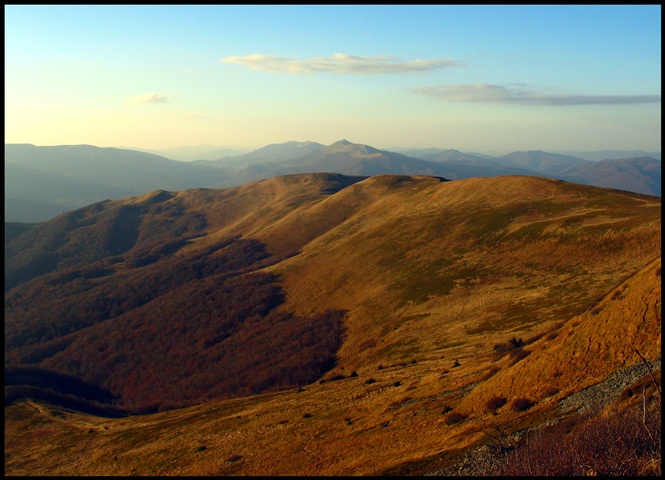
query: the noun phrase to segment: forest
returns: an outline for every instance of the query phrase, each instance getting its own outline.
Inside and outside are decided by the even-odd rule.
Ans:
[[[5,389],[5,403],[35,395],[61,404],[83,406],[85,411],[107,410],[109,414],[150,412],[183,407],[222,398],[230,398],[297,387],[313,382],[335,365],[335,355],[343,340],[343,311],[329,310],[307,317],[277,310],[285,298],[277,275],[255,271],[277,261],[260,241],[229,237],[187,256],[174,254],[205,226],[205,217],[181,216],[176,206],[153,205],[104,210],[104,203],[59,218],[59,227],[50,226],[36,235],[36,243],[51,242],[50,259],[43,263],[43,248],[25,249],[5,273],[15,284],[5,295],[5,370],[12,373]],[[148,212],[160,214],[161,222],[152,222],[150,230],[142,228],[141,217]],[[79,256],[66,255],[75,248],[85,252]],[[13,241],[22,241],[20,233]],[[79,259],[67,264],[69,258]]]

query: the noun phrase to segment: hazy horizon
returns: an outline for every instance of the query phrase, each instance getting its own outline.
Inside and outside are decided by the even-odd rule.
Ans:
[[[343,138],[382,149],[438,148],[497,155],[522,150],[552,151],[661,150],[661,5],[552,6],[346,5],[271,6],[267,5],[89,5],[83,6],[5,5],[5,143],[29,143],[40,146],[89,144],[94,146],[153,150],[206,145],[249,152],[267,145],[296,141],[311,141],[329,145]]]

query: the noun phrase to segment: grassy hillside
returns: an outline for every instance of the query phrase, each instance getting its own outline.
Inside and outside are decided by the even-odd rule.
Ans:
[[[6,366],[37,369],[30,378],[74,378],[83,383],[76,388],[96,392],[109,409],[124,408],[134,412],[193,406],[146,416],[107,419],[70,411],[62,390],[58,408],[34,401],[6,407],[6,465],[13,474],[346,474],[421,473],[447,467],[468,449],[488,441],[487,432],[499,426],[510,435],[575,413],[560,408],[563,402],[617,372],[640,363],[636,349],[652,363],[660,359],[661,198],[540,178],[515,176],[454,181],[424,176],[383,175],[367,178],[325,174],[306,174],[276,178],[226,190],[159,191],[117,202],[108,202],[35,226],[11,239],[5,250],[11,253],[5,273],[17,283],[6,294]],[[27,430],[50,439],[43,445],[19,434]],[[617,397],[629,383],[614,387]],[[87,442],[83,464],[80,442]]]
[[[628,345],[643,347],[646,355],[653,354],[660,335],[660,261],[656,261],[622,284],[599,303],[602,313],[571,318],[547,335],[528,343],[531,354],[515,363],[508,355],[494,360],[497,371],[494,375],[471,358],[455,368],[448,359],[431,359],[403,365],[392,365],[287,391],[217,402],[152,415],[115,419],[92,416],[33,402],[6,407],[6,474],[119,475],[342,475],[417,474],[458,471],[451,467],[465,452],[481,444],[514,443],[529,428],[534,439],[542,425],[560,422],[571,431],[583,421],[558,400],[603,378],[618,365],[632,367],[640,363],[638,355],[628,355]],[[641,413],[640,384],[647,386],[649,400],[657,399],[646,370],[626,384],[616,383],[597,408],[616,400],[635,398]],[[640,474],[658,475],[659,457],[649,457],[643,452],[632,460],[648,464]],[[605,349],[625,351],[625,358],[602,365],[597,355]],[[493,411],[485,401],[487,393],[506,396],[506,405]],[[561,391],[538,392],[552,379],[566,386]],[[533,400],[533,406],[524,410],[511,407],[518,397]],[[593,374],[583,379],[579,365],[597,365]],[[640,304],[640,315],[625,316],[627,309]],[[559,375],[543,378],[543,368],[557,369]],[[505,454],[500,452],[491,465],[500,466]],[[539,452],[530,450],[535,467]],[[576,452],[579,457],[586,452],[579,443]],[[617,343],[616,331],[625,331]],[[475,463],[476,475],[483,465]],[[526,469],[526,458],[520,464]]]
[[[477,349],[490,349],[491,343],[515,335],[527,336],[582,311],[624,279],[660,254],[660,201],[656,198],[582,187],[557,181],[527,177],[509,177],[441,182],[431,178],[380,176],[355,184],[314,207],[328,216],[345,215],[348,220],[308,244],[299,255],[270,268],[283,276],[288,298],[283,308],[308,313],[314,306],[347,309],[349,337],[340,351],[340,366],[350,369],[443,355],[462,359]],[[269,245],[268,233],[258,236]],[[283,232],[297,230],[287,225]]]

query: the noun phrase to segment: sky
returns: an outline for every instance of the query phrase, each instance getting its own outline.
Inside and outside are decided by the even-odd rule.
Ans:
[[[467,152],[503,154],[519,150],[572,151],[625,150],[661,151],[661,5],[469,5],[5,5],[5,143],[31,143],[39,146],[84,144],[158,149],[209,144],[248,151],[271,144],[292,141],[313,141],[328,145],[342,139],[379,148],[451,148]]]

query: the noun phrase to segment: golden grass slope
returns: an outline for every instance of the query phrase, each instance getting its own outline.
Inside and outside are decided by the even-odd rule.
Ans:
[[[346,187],[322,195],[327,183],[312,175],[285,177],[230,190],[180,192],[168,201],[182,202],[208,216],[208,235],[198,240],[201,244],[233,233],[261,240],[275,253],[300,253],[268,268],[281,275],[287,301],[279,308],[304,314],[331,308],[346,308],[346,339],[338,355],[338,365],[323,382],[284,392],[212,403],[151,415],[117,419],[100,418],[33,403],[24,403],[5,408],[5,474],[12,475],[356,475],[431,471],[452,461],[459,452],[487,439],[486,428],[497,423],[510,425],[513,431],[556,419],[558,401],[607,377],[614,370],[639,362],[635,348],[651,360],[660,359],[660,307],[661,203],[659,198],[532,177],[505,177],[447,182],[431,177],[379,176],[348,183]],[[498,359],[492,346],[515,336],[527,339],[529,355],[517,362],[508,355]],[[496,394],[510,400],[528,396],[536,406],[521,413],[504,406],[495,416],[487,410],[486,401]],[[446,421],[449,410],[468,416],[452,426]]]
[[[304,314],[324,308],[347,309],[348,338],[340,352],[340,369],[374,368],[381,362],[404,362],[416,358],[460,358],[475,354],[474,349],[490,350],[492,344],[514,335],[529,335],[582,310],[625,278],[660,255],[660,199],[530,177],[508,177],[441,182],[431,177],[376,176],[353,185],[309,208],[309,217],[340,216],[346,219],[302,248],[302,253],[271,268],[283,276],[287,295],[285,309]],[[284,225],[279,235],[299,236],[295,218],[287,217],[273,227],[273,231]],[[262,231],[256,236],[269,243],[271,237]]]
[[[554,418],[558,399],[606,377],[613,369],[641,361],[631,350],[636,346],[648,357],[659,356],[660,326],[660,259],[624,283],[599,303],[599,314],[588,312],[567,321],[553,338],[544,337],[529,346],[532,354],[511,367],[503,360],[498,361],[499,372],[485,381],[472,361],[452,369],[449,361],[440,359],[384,368],[354,377],[312,385],[303,389],[214,403],[164,413],[121,419],[104,419],[37,404],[25,403],[6,408],[5,449],[5,473],[9,475],[323,475],[328,474],[351,475],[380,474],[388,470],[398,471],[403,464],[444,465],[462,449],[485,439],[488,425],[512,423],[523,428]],[[486,397],[497,394],[511,398],[527,395],[538,403],[528,412],[514,412],[506,407],[493,416],[485,407]],[[447,425],[443,412],[447,406],[470,417],[458,425]],[[555,382],[563,387],[559,395],[542,398],[542,388]],[[599,362],[605,352],[617,352],[604,362]]]

